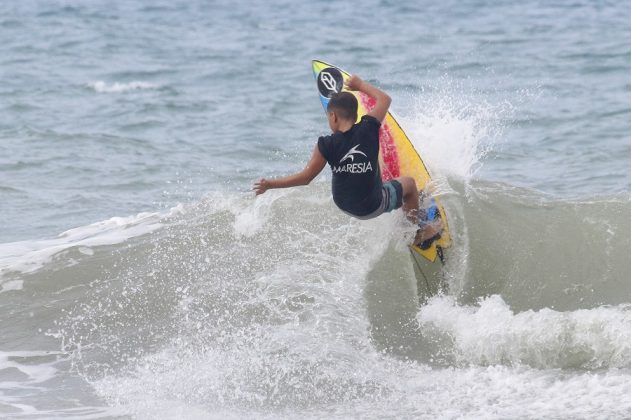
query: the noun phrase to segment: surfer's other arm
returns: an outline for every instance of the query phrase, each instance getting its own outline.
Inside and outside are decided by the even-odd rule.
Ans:
[[[270,180],[263,178],[256,182],[253,189],[257,195],[262,194],[269,189],[280,188],[284,188],[297,186],[308,185],[322,170],[326,164],[326,161],[319,150],[318,146],[316,144],[311,158],[303,170],[295,174],[280,178]]]
[[[345,82],[347,89],[354,91],[360,91],[375,99],[376,103],[372,110],[370,110],[367,114],[382,122],[389,109],[391,103],[391,99],[389,95],[367,82],[363,80],[357,75],[353,75]]]

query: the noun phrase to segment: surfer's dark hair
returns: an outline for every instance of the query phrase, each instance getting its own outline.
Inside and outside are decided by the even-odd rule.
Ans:
[[[357,117],[358,103],[356,96],[349,92],[341,92],[331,95],[326,111],[330,112],[335,111],[341,119],[356,121]]]

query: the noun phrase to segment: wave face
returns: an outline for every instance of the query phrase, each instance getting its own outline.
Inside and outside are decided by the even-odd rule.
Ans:
[[[121,220],[117,229],[106,223],[74,230],[74,239],[35,269],[17,265],[3,274],[3,287],[19,279],[21,284],[0,292],[0,303],[9,309],[11,326],[3,329],[5,337],[18,341],[26,329],[39,337],[37,351],[5,353],[1,370],[55,398],[52,385],[61,378],[74,381],[81,407],[52,411],[72,415],[131,415],[138,418],[209,417],[346,417],[359,414],[372,417],[419,412],[428,417],[445,414],[506,417],[515,412],[559,416],[559,404],[573,400],[568,416],[623,415],[631,406],[628,387],[631,364],[631,319],[625,237],[631,205],[625,196],[586,202],[555,201],[541,195],[500,184],[468,183],[447,179],[452,192],[443,196],[458,238],[448,256],[449,292],[418,307],[412,263],[403,240],[411,231],[397,214],[366,222],[351,220],[333,208],[326,183],[316,183],[311,190],[272,191],[253,202],[246,196],[210,194],[201,201],[160,214]],[[12,407],[29,406],[22,397]]]

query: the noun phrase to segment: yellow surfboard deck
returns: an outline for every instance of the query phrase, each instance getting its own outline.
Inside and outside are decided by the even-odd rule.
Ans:
[[[401,127],[392,114],[388,112],[382,124],[380,131],[380,154],[379,158],[382,177],[384,181],[403,176],[409,176],[415,179],[418,189],[429,195],[426,199],[431,200],[430,211],[439,212],[444,228],[440,238],[435,240],[426,250],[414,245],[410,247],[417,266],[423,276],[428,276],[428,269],[435,271],[439,268],[435,265],[438,259],[443,263],[443,250],[449,247],[451,243],[446,212],[438,197],[433,196],[431,177],[419,154]],[[330,64],[317,60],[312,60],[312,66],[320,95],[320,99],[325,110],[328,104],[330,94],[346,90],[343,82],[350,77],[348,73]],[[358,114],[358,122],[374,105],[374,99],[360,92],[351,92],[357,97],[359,105]],[[436,287],[431,285],[436,283],[428,280],[427,293],[434,294]]]

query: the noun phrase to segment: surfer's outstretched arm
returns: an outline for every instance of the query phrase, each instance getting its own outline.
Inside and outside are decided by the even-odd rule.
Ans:
[[[391,103],[391,99],[389,95],[367,82],[363,80],[357,75],[352,75],[346,82],[346,86],[349,90],[362,92],[375,99],[376,103],[372,110],[370,110],[367,114],[382,122],[389,109]]]
[[[318,146],[316,144],[311,158],[303,170],[295,174],[280,178],[270,180],[263,178],[256,182],[253,189],[257,195],[262,194],[269,189],[278,188],[284,188],[304,185],[308,185],[322,170],[326,164],[326,161],[319,150]]]

